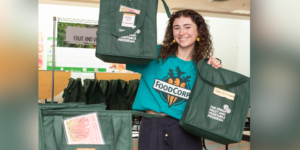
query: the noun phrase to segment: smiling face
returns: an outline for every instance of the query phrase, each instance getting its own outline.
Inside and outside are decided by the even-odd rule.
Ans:
[[[197,26],[192,20],[190,17],[185,17],[181,16],[183,17],[176,18],[173,23],[173,36],[175,40],[178,45],[178,48],[184,49],[189,48],[194,48],[196,40],[198,36]]]

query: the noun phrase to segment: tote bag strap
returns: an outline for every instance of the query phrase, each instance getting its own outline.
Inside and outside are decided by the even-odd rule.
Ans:
[[[202,77],[201,73],[201,69],[203,65],[208,59],[208,58],[204,59],[203,59],[199,61],[197,65],[198,71],[198,73],[201,79],[206,83],[214,87],[219,87],[217,88],[225,89],[230,87],[234,87],[248,80],[246,79],[248,78],[242,77],[236,81],[229,84],[222,85],[218,85],[211,82]]]
[[[164,0],[162,0],[164,7],[168,17],[169,19],[171,16],[171,12],[170,14],[169,8]]]
[[[63,135],[62,136],[63,129],[63,125],[62,121],[63,117],[61,116],[54,116],[54,124],[53,126],[56,145],[57,149],[60,149],[62,137]]]

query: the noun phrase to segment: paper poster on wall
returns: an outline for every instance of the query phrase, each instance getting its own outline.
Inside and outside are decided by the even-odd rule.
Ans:
[[[38,37],[38,70],[42,70],[43,68],[43,59],[44,49],[44,45],[43,32],[39,32]]]
[[[107,72],[111,72],[122,73],[134,73],[132,71],[126,70],[126,64],[111,63],[109,63],[109,66]]]

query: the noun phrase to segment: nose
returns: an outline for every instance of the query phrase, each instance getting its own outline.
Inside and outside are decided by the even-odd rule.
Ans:
[[[181,36],[185,34],[185,33],[184,29],[180,29],[179,34]]]

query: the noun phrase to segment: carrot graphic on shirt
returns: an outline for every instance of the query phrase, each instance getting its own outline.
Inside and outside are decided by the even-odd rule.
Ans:
[[[179,66],[177,66],[175,71],[177,72],[177,76],[179,77],[175,78],[174,84],[172,85],[179,86],[181,82],[180,79],[181,81],[180,76],[183,74],[185,74],[185,72],[182,72],[179,68]],[[169,107],[172,106],[173,103],[176,102],[177,98],[178,97],[172,96],[171,95],[169,103]]]
[[[173,84],[174,80],[173,79],[174,74],[172,69],[169,69],[169,73],[167,74],[171,77],[168,79],[168,83],[170,84]],[[170,97],[172,96],[168,95],[168,103],[170,103]]]
[[[192,75],[182,76],[187,73],[182,71],[179,66],[178,66],[174,68],[174,71],[171,67],[169,69],[166,76],[161,79],[155,79],[155,81],[153,87],[156,92],[158,92],[159,95],[164,102],[167,103],[167,104],[170,109],[173,105],[176,106],[180,105],[187,101],[190,93],[190,85],[189,83]]]
[[[183,81],[180,85],[180,87],[185,88],[186,87],[186,83],[190,81],[189,78],[190,80],[191,76],[186,76],[188,77],[183,77]],[[179,98],[177,97],[175,97],[174,100],[174,102]],[[175,84],[174,83],[174,85],[175,85]]]
[[[172,69],[169,69],[168,76],[169,74],[168,83],[179,87],[182,83],[182,87],[184,85],[185,86],[186,83],[184,83],[188,80],[184,80],[179,77],[182,75],[187,73],[181,71],[179,67],[180,66],[177,66],[175,72],[176,70],[177,77],[174,77],[174,74]],[[170,108],[174,103],[175,103],[178,98],[176,96],[168,95],[168,102]],[[184,88],[186,87],[183,87]]]

